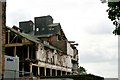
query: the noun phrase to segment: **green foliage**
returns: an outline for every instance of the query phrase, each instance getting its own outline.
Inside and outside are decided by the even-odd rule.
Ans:
[[[80,75],[84,75],[87,74],[86,69],[84,67],[80,66],[78,69],[78,71]]]
[[[115,25],[116,26],[114,32],[113,30],[113,34],[118,35],[120,35],[120,23],[117,22],[120,20],[120,1],[118,2],[108,2],[108,5],[109,9],[107,10],[108,14],[108,18],[112,21],[113,21],[113,25]]]

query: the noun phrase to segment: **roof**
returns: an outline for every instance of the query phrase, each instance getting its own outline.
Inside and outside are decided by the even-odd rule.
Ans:
[[[37,18],[45,18],[49,17],[53,20],[52,16],[48,15],[46,16],[34,17]]]
[[[40,39],[39,39],[36,37],[28,34],[22,33],[14,29],[7,26],[5,27],[9,29],[12,31],[17,34],[18,34],[23,37],[26,38],[31,41],[36,43],[40,43],[41,42]]]
[[[59,23],[52,23],[54,24],[49,24],[48,27],[57,26],[61,24]]]
[[[63,30],[60,24],[61,23],[52,23],[54,24],[49,24],[48,27],[59,27],[59,30],[57,31],[61,31],[64,36],[66,39],[67,41],[66,35],[65,35]],[[54,32],[54,34],[55,34],[55,33]]]
[[[17,34],[25,38],[26,38],[31,41],[39,44],[43,42],[35,36],[24,33],[22,33],[14,29],[7,26],[5,27]],[[45,46],[49,48],[57,50],[61,52],[63,52],[61,50],[51,45],[43,44]]]
[[[49,37],[55,34],[44,34],[42,35],[36,35],[36,37]]]
[[[48,47],[52,49],[59,50],[57,51],[63,52],[63,51],[51,45],[44,44],[44,46]]]

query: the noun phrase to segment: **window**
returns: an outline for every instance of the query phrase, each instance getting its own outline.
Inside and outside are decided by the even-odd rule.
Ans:
[[[36,28],[36,31],[39,31],[39,28]]]
[[[42,28],[42,31],[46,30],[44,29],[46,28]]]
[[[51,30],[54,30],[54,28],[51,28]]]
[[[54,30],[54,27],[49,27],[49,30]]]
[[[58,40],[61,40],[61,35],[58,35]]]
[[[51,28],[48,29],[51,30]]]

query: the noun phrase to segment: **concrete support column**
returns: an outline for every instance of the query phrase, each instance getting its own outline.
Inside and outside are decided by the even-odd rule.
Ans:
[[[55,76],[57,76],[57,70],[55,70]]]
[[[67,71],[66,70],[65,75],[67,75]]]
[[[24,76],[24,63],[22,63],[22,76]]]
[[[40,76],[40,67],[38,65],[38,76]]]
[[[52,76],[52,69],[50,69],[50,76]]]
[[[27,50],[28,54],[27,52],[27,57],[29,60],[29,45],[28,47],[28,52]]]
[[[30,72],[32,75],[32,63],[30,63]]]
[[[16,57],[16,45],[14,48],[14,57]]]
[[[37,79],[40,80],[40,67],[38,65],[38,72],[37,75],[38,73]]]
[[[10,42],[10,30],[8,30],[8,45]]]
[[[44,74],[46,77],[46,66],[44,69]]]
[[[64,75],[62,73],[62,69],[61,72],[60,70],[61,74],[60,76]]]

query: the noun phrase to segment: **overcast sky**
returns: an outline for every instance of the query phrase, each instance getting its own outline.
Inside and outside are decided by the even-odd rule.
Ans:
[[[33,20],[34,22],[34,17],[50,15],[53,17],[54,21],[54,23],[60,23],[65,34],[68,39],[68,40],[77,42],[78,44],[79,42],[79,46],[77,47],[79,51],[79,65],[84,67],[87,71],[89,73],[104,77],[109,77],[111,78],[118,77],[118,46],[118,37],[112,34],[113,29],[114,31],[114,26],[113,26],[111,21],[108,18],[107,11],[106,13],[107,8],[107,4],[103,4],[99,1],[101,0],[7,0],[7,26],[13,27],[11,26],[15,25],[18,26],[19,21]]]

